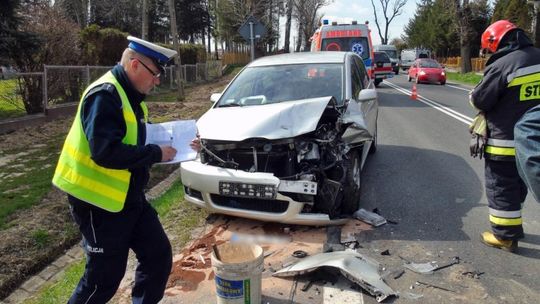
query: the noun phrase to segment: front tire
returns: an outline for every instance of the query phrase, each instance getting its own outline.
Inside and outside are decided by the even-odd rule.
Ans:
[[[352,216],[353,213],[359,209],[360,198],[361,178],[361,160],[358,149],[353,149],[347,154],[348,158],[343,160],[344,165],[347,169],[344,185],[342,206],[341,207],[341,213],[346,216]]]
[[[376,88],[377,86],[378,88],[379,84],[383,81],[379,79],[375,79],[375,83],[374,81],[375,85]]]

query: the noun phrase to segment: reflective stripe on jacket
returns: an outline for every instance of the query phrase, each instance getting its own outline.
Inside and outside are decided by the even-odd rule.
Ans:
[[[123,144],[133,145],[137,144],[138,133],[136,117],[124,90],[113,74],[109,71],[89,86],[83,94],[72,126],[65,141],[53,179],[53,184],[63,191],[81,200],[111,212],[120,212],[123,208],[129,187],[131,174],[127,169],[110,169],[98,165],[92,160],[88,140],[84,132],[81,120],[81,109],[86,96],[91,89],[107,83],[113,84],[122,102],[123,117],[126,123],[126,134],[122,140]],[[141,106],[143,110],[145,122],[147,121],[148,113],[146,105],[142,101]]]

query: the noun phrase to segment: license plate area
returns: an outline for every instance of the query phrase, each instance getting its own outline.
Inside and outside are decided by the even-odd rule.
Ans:
[[[275,185],[246,183],[237,182],[219,181],[219,191],[220,195],[232,197],[238,197],[271,199],[275,199],[277,191]]]

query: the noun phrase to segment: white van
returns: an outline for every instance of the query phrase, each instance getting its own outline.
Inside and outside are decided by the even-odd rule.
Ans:
[[[399,73],[400,63],[397,48],[393,45],[375,45],[374,47],[374,51],[381,51],[386,53],[390,58],[393,72],[397,75]]]
[[[421,58],[430,58],[431,56],[431,51],[426,49],[418,48],[414,48],[416,49],[405,49],[401,51],[400,59],[401,67],[404,71],[408,70],[415,61],[416,59]]]

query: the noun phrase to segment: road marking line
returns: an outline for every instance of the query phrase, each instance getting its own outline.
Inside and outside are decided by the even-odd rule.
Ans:
[[[446,86],[449,87],[461,90],[468,92],[469,92],[473,89],[462,88],[457,86],[449,85],[447,82]]]
[[[468,126],[472,123],[473,119],[467,116],[445,106],[434,101],[424,97],[419,94],[417,100],[451,117],[452,117]],[[390,82],[386,82],[387,85],[402,93],[406,95],[410,95],[412,91],[410,91]]]
[[[329,304],[340,303],[347,304],[345,303],[358,304],[364,304],[363,294],[361,291],[357,291],[349,289],[350,282],[348,286],[343,283],[341,284],[337,284],[334,286],[323,286],[323,304]]]

